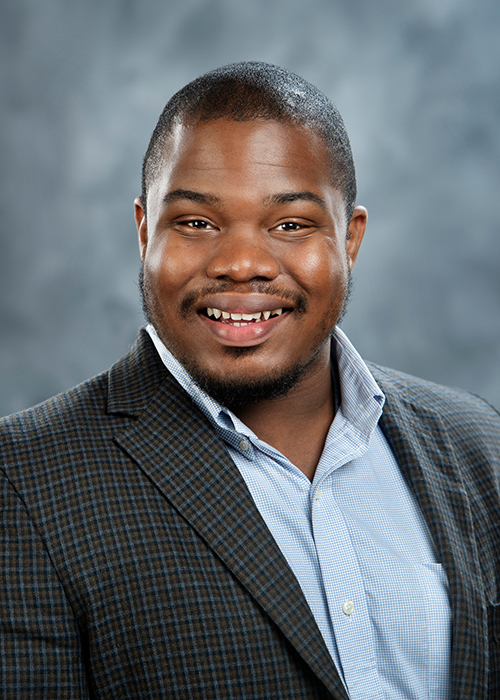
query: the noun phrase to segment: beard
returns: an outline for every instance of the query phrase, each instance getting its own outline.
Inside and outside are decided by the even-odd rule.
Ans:
[[[197,386],[220,404],[234,412],[245,406],[286,396],[315,365],[325,344],[329,342],[336,325],[340,324],[344,318],[353,290],[353,275],[348,273],[341,310],[336,319],[324,319],[318,332],[313,352],[307,359],[299,361],[290,366],[280,368],[264,377],[250,378],[244,376],[220,377],[208,371],[197,363],[196,358],[176,351],[174,343],[168,343],[168,331],[163,331],[160,306],[150,289],[142,266],[139,275],[139,283],[143,312],[146,320],[154,326],[161,340],[183,366]],[[288,292],[274,287],[268,283],[253,284],[252,291],[262,293],[275,294],[283,298],[287,298],[294,303],[294,313],[307,313],[307,304],[305,296]],[[185,318],[194,312],[194,306],[197,300],[207,294],[227,291],[234,285],[223,282],[214,287],[205,289],[199,293],[186,295],[181,304],[180,315]],[[258,345],[248,347],[226,347],[226,354],[233,359],[246,357],[259,350]]]

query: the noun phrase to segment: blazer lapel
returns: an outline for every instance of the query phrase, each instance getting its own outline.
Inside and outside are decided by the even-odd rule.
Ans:
[[[452,444],[445,426],[436,411],[428,410],[422,402],[412,403],[401,388],[396,389],[383,370],[369,366],[386,396],[386,403],[381,421],[381,426],[396,456],[398,463],[422,510],[449,579],[453,632],[452,655],[452,697],[483,698],[482,690],[488,686],[486,662],[488,654],[488,635],[486,605],[481,593],[483,586],[470,506]]]
[[[347,700],[347,695],[298,583],[257,509],[243,479],[210,424],[163,366],[149,339],[143,337],[131,356],[111,374],[108,408],[109,412],[134,414],[138,417],[114,439],[153,481],[178,511],[204,539],[274,621],[337,700]],[[139,374],[142,392],[137,382]]]

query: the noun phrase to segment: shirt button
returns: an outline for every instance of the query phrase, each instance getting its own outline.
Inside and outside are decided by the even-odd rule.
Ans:
[[[318,487],[316,491],[314,496],[314,500],[317,502],[320,500],[321,496],[321,487]]]
[[[343,603],[342,608],[342,610],[345,615],[349,616],[353,613],[354,609],[354,605],[352,601],[347,600]]]
[[[243,451],[248,451],[249,447],[249,444],[247,440],[243,439],[242,439],[239,444],[239,448]]]

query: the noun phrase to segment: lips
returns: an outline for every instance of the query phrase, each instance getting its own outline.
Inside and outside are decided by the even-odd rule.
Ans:
[[[260,344],[267,340],[290,315],[296,309],[285,297],[262,294],[239,294],[224,293],[205,296],[204,302],[199,302],[197,310],[198,316],[211,336],[224,345],[229,346],[247,347]]]

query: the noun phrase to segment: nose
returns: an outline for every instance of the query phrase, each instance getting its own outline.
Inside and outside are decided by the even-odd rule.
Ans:
[[[219,240],[218,244],[208,261],[206,270],[209,277],[214,278],[225,278],[240,282],[245,282],[253,279],[270,280],[274,279],[280,274],[280,264],[272,248],[272,242],[263,231],[257,231],[244,226],[230,228]]]

